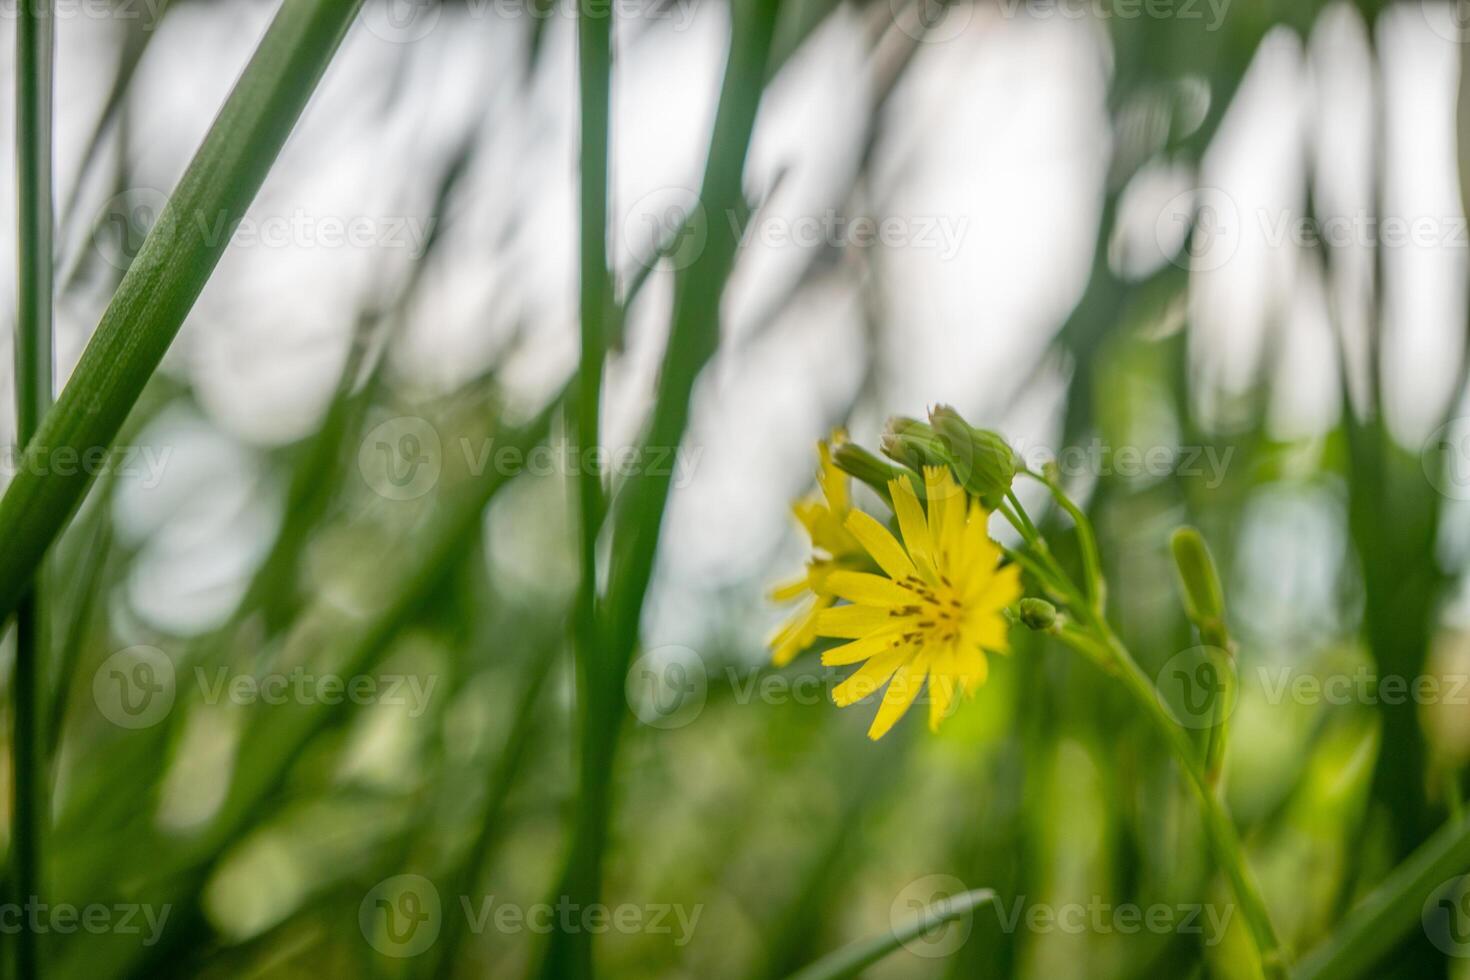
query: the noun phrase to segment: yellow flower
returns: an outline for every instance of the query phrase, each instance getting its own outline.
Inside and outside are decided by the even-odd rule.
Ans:
[[[910,707],[928,678],[931,729],[936,729],[951,705],[957,686],[968,694],[985,681],[989,667],[984,651],[1008,652],[1005,608],[1021,596],[1019,569],[1014,565],[998,568],[1002,552],[987,534],[988,513],[957,486],[947,468],[925,467],[927,515],[906,478],[888,483],[902,538],[902,545],[879,521],[857,510],[847,515],[846,526],[886,575],[840,570],[827,575],[825,589],[852,604],[823,610],[816,619],[816,634],[853,641],[825,652],[821,660],[827,665],[863,665],[832,692],[837,706],[851,705],[889,684],[868,735],[875,740],[883,736]]]
[[[830,445],[824,441],[817,445],[820,462],[817,478],[820,491],[795,503],[792,511],[810,535],[815,552],[802,577],[779,586],[772,591],[771,598],[778,602],[788,602],[811,596],[778,630],[770,641],[775,666],[784,666],[816,641],[816,617],[836,600],[825,587],[830,575],[840,569],[856,570],[871,567],[862,546],[844,524],[852,512],[848,478],[833,462]],[[833,444],[845,442],[845,433],[838,429],[830,436]]]

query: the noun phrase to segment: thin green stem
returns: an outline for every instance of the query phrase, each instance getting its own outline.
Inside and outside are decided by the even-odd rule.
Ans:
[[[52,402],[53,286],[53,228],[54,218],[52,152],[54,21],[52,0],[24,0],[17,23],[16,111],[18,215],[18,306],[15,342],[17,441],[22,447],[31,442]],[[24,903],[39,902],[43,890],[42,838],[49,811],[42,726],[44,691],[43,675],[47,640],[43,566],[38,564],[17,598],[16,657],[13,679],[13,769],[14,775],[12,851],[17,898]],[[27,923],[16,938],[16,974],[28,979],[42,975],[39,938]]]
[[[1072,519],[1077,533],[1083,562],[1085,583],[1092,610],[1099,616],[1104,615],[1106,600],[1106,584],[1103,576],[1099,550],[1091,523],[1083,512],[1057,484],[1046,476],[1024,468],[1022,473],[1040,482],[1049,489],[1053,497]]]
[[[1193,742],[1166,710],[1153,684],[1109,626],[1100,602],[1104,585],[1093,532],[1089,519],[1054,483],[1027,471],[1034,478],[1042,480],[1074,521],[1083,549],[1084,567],[1093,587],[1088,594],[1094,601],[1086,602],[1044,546],[1035,551],[1048,572],[1069,587],[1082,627],[1066,624],[1056,635],[1097,663],[1101,654],[1105,660],[1101,665],[1123,681],[1124,686],[1163,737],[1200,803],[1205,832],[1217,862],[1229,880],[1260,956],[1262,973],[1271,978],[1286,975],[1284,958],[1260,890],[1249,868],[1234,824],[1215,790],[1215,780],[1202,768]],[[1018,501],[1012,498],[1016,513],[1003,506],[1007,517],[1031,544],[1034,527]],[[1038,534],[1033,540],[1045,544]]]
[[[1113,654],[1119,668],[1118,675],[1137,704],[1162,735],[1200,803],[1206,832],[1217,862],[1229,880],[1260,956],[1262,972],[1268,977],[1285,976],[1285,960],[1264,900],[1245,859],[1242,845],[1231,818],[1198,760],[1195,746],[1164,706],[1154,685],[1106,623],[1101,623],[1102,637]]]

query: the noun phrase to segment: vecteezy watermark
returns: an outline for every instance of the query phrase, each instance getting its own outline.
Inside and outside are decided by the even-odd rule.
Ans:
[[[191,232],[211,248],[226,242],[234,248],[404,249],[414,256],[422,255],[435,224],[434,218],[411,215],[320,214],[298,207],[285,214],[246,214],[232,227],[230,215],[224,211],[166,212],[170,223],[160,226],[168,198],[160,191],[147,187],[130,189],[113,196],[102,207],[93,226],[92,244],[101,258],[116,269],[127,270],[137,259],[148,234],[156,229],[174,236]]]
[[[462,0],[454,22],[458,27],[466,19],[473,21],[496,19],[510,21],[568,19],[575,17],[579,10],[588,18],[604,18],[613,16],[622,21],[647,20],[668,21],[676,32],[687,30],[695,15],[694,0],[673,0],[666,2],[651,0],[511,0]],[[429,36],[440,25],[443,3],[439,0],[367,0],[360,12],[360,20],[370,34],[390,43],[405,44],[417,42]]]
[[[675,489],[690,484],[703,453],[703,447],[601,446],[578,448],[566,443],[541,443],[527,450],[515,445],[498,444],[493,437],[478,439],[459,437],[451,442],[451,451],[459,454],[468,477],[479,477],[490,471],[502,476],[520,475],[543,476],[595,473],[622,479],[635,474],[670,477]],[[368,487],[379,496],[396,501],[415,499],[433,490],[442,475],[445,456],[444,443],[433,424],[417,416],[398,416],[376,424],[366,435],[358,448],[358,469]]]
[[[871,248],[932,250],[944,261],[954,259],[969,228],[969,217],[950,215],[890,215],[879,217],[864,215],[849,216],[831,209],[816,214],[789,216],[760,212],[742,224],[739,215],[727,211],[726,218],[732,234],[743,250],[754,243],[770,248],[817,248],[862,249]]]
[[[905,34],[917,41],[934,44],[950,41],[962,34],[972,21],[976,4],[967,0],[889,0],[890,11],[895,25]]]
[[[704,910],[703,904],[688,906],[676,903],[579,903],[564,895],[548,902],[522,904],[506,901],[492,894],[456,896],[447,911],[435,884],[423,875],[405,874],[385,879],[373,887],[359,904],[358,919],[362,935],[375,950],[389,957],[406,958],[422,954],[435,944],[447,914],[463,915],[468,932],[478,936],[492,931],[501,935],[571,933],[668,936],[677,948],[690,943]]]
[[[1470,246],[1470,226],[1462,213],[1381,214],[1359,211],[1313,216],[1288,208],[1243,208],[1229,193],[1213,186],[1188,189],[1166,201],[1155,219],[1155,241],[1162,254],[1179,267],[1198,272],[1212,271],[1226,265],[1234,256],[1247,234],[1270,249],[1375,247],[1384,249],[1429,248],[1465,249]]]
[[[1168,20],[1203,22],[1204,31],[1215,31],[1222,27],[1232,0],[1000,0],[1000,8],[1004,19],[1027,18],[1041,20],[1055,19],[1078,20]]]
[[[1377,673],[1364,664],[1347,670],[1312,671],[1291,665],[1259,665],[1241,672],[1241,679],[1251,681],[1253,693],[1267,704],[1395,706],[1404,704],[1470,706],[1470,675],[1455,673],[1406,675]],[[1181,726],[1205,730],[1229,718],[1238,704],[1240,683],[1231,681],[1231,655],[1217,648],[1202,646],[1182,651],[1165,662],[1155,677],[1158,700]]]
[[[1222,722],[1232,714],[1238,699],[1238,687],[1231,682],[1231,654],[1217,647],[1199,646],[1184,650],[1170,658],[1158,672],[1155,684],[1156,695],[1164,709],[1181,725],[1189,728],[1206,729]]]
[[[655,729],[674,730],[685,727],[699,718],[707,702],[712,675],[703,658],[693,649],[679,645],[666,645],[648,649],[632,663],[625,677],[625,695],[629,708],[640,723]],[[712,674],[728,691],[734,704],[792,705],[811,706],[833,702],[833,692],[843,686],[852,704],[875,698],[886,686],[887,679],[875,683],[845,667],[812,667],[777,672],[754,671],[727,664]],[[926,706],[933,700],[933,677],[913,703]],[[946,718],[959,708],[962,699],[952,696],[946,699]]]
[[[1160,479],[1171,476],[1188,479],[1203,479],[1205,489],[1216,489],[1222,484],[1235,451],[1234,446],[1156,444],[1147,446],[1131,445],[1111,445],[1095,437],[1086,445],[1070,445],[1057,449],[1022,439],[1013,443],[1013,448],[1029,468],[1038,471],[1053,463],[1064,477],[1087,475],[1094,477],[1118,477],[1126,479]]]
[[[1427,937],[1435,947],[1447,955],[1460,958],[1470,957],[1470,875],[1461,875],[1444,881],[1430,893],[1421,910],[1421,924]]]
[[[80,932],[96,935],[138,936],[141,946],[148,947],[155,945],[161,937],[172,908],[170,904],[155,905],[144,903],[91,903],[80,905],[69,903],[47,903],[32,895],[23,902],[0,902],[0,935],[15,935],[24,931],[37,934],[73,935]]]
[[[813,249],[866,249],[870,248],[931,250],[946,262],[957,255],[970,226],[967,215],[849,215],[831,208],[813,214],[785,215],[763,209],[750,216],[731,209],[723,213],[724,228],[710,228],[709,215],[695,192],[684,187],[667,187],[650,192],[632,203],[621,224],[621,237],[627,252],[647,267],[664,261],[677,270],[686,267],[701,255],[711,233],[727,234],[740,250],[751,247]]]
[[[152,31],[159,22],[166,0],[52,0],[50,15],[57,21],[85,20],[141,21],[141,30]],[[0,0],[0,21],[13,21],[21,16],[21,0]]]
[[[915,880],[903,888],[890,905],[890,928],[896,933],[912,922],[916,916],[920,916],[942,903],[966,892],[965,884],[955,876],[944,874],[930,874]],[[904,948],[916,955],[927,958],[942,958],[951,955],[964,945],[972,931],[974,914],[971,910],[903,942]]]
[[[1455,500],[1470,500],[1470,417],[1457,417],[1446,422],[1433,431],[1421,447],[1420,458],[1422,467],[1429,482],[1442,495]]]
[[[193,681],[206,704],[262,705],[385,705],[405,708],[410,719],[422,716],[428,707],[438,680],[434,674],[426,677],[410,674],[347,675],[311,672],[299,666],[287,671],[256,673],[235,673],[227,665],[210,669],[196,665],[188,676]],[[178,696],[178,675],[171,659],[156,647],[142,645],[125,648],[108,657],[95,672],[92,685],[94,701],[104,718],[123,728],[140,729],[156,725],[168,715]]]
[[[679,729],[691,723],[701,714],[706,702],[708,689],[708,672],[701,656],[693,649],[678,645],[665,645],[649,649],[637,658],[630,667],[625,678],[625,695],[631,711],[644,725],[663,730]]]
[[[1470,41],[1470,0],[1420,0],[1420,11],[1431,30],[1440,37],[1455,43],[1460,44]]]
[[[1197,936],[1204,946],[1214,947],[1224,940],[1235,911],[1233,904],[1193,903],[1148,903],[1116,902],[1094,895],[1085,902],[1029,902],[1024,895],[1007,902],[992,903],[1000,929],[1008,934],[1023,929],[1029,933],[1097,934],[1140,934]]]
[[[24,447],[13,444],[0,448],[0,475],[7,479],[24,472],[32,476],[56,476],[67,477],[84,475],[90,478],[106,474],[139,481],[144,489],[157,488],[172,454],[172,447],[148,445],[138,446],[94,446],[82,449],[71,446],[50,447],[33,444]]]

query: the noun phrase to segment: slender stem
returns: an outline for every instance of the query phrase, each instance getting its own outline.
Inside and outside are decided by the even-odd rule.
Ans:
[[[1268,977],[1285,976],[1285,961],[1263,898],[1244,858],[1242,846],[1232,820],[1215,790],[1215,782],[1200,764],[1193,742],[1165,709],[1156,688],[1112,630],[1101,607],[1103,585],[1093,529],[1086,515],[1053,483],[1027,471],[1050,487],[1059,504],[1073,517],[1083,549],[1084,567],[1095,588],[1089,590],[1096,604],[1083,603],[1076,588],[1044,548],[1036,548],[1038,556],[1052,574],[1068,586],[1083,621],[1081,630],[1070,624],[1058,631],[1059,638],[1096,661],[1100,652],[1106,655],[1105,669],[1121,679],[1134,700],[1161,733],[1200,802],[1205,832],[1218,863],[1228,878],[1260,956],[1262,972]],[[1031,544],[1027,528],[1035,529],[1029,518],[1022,522],[1023,507],[1012,497],[1017,514],[1003,507],[1008,518]]]
[[[1161,733],[1199,801],[1204,819],[1204,828],[1217,861],[1229,880],[1260,955],[1262,972],[1268,977],[1285,976],[1285,964],[1282,951],[1263,898],[1245,859],[1241,843],[1231,818],[1198,760],[1194,744],[1164,707],[1153,684],[1105,622],[1100,621],[1095,625],[1111,651],[1119,668],[1118,675],[1138,705]]]
[[[597,581],[597,541],[605,513],[604,489],[595,451],[599,441],[601,383],[606,349],[611,298],[607,258],[608,153],[610,98],[611,12],[586,0],[579,6],[578,33],[581,146],[580,177],[580,293],[581,343],[573,440],[576,447],[580,548],[580,577],[573,629],[578,674],[579,784],[582,800],[573,834],[574,848],[558,887],[561,894],[577,894],[594,903],[600,894],[600,835],[582,825],[591,812],[605,809],[609,792],[602,768],[600,744],[605,738],[615,681],[601,637]],[[592,977],[591,943],[580,936],[547,946],[544,968],[547,974]]]
[[[22,447],[31,441],[52,400],[53,249],[52,120],[54,29],[52,0],[24,0],[17,23],[16,104],[18,221],[18,308],[15,349],[17,440]],[[48,811],[42,731],[43,671],[47,637],[43,591],[44,567],[40,565],[17,607],[16,654],[13,684],[14,703],[12,848],[17,896],[22,903],[39,902],[42,889],[42,837]],[[41,976],[39,939],[27,923],[16,938],[16,975],[26,979]]]
[[[1100,555],[1094,532],[1086,515],[1055,482],[1043,475],[1027,469],[1021,472],[1048,487],[1056,501],[1071,517],[1077,532],[1084,566],[1085,582],[1092,609],[1098,616],[1104,615],[1106,588],[1101,566]]]

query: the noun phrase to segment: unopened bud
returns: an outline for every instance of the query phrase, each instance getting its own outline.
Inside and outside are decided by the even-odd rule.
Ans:
[[[1048,631],[1055,625],[1057,617],[1057,611],[1054,605],[1043,599],[1032,597],[1026,597],[1021,599],[1018,605],[1018,612],[1021,622],[1030,629],[1037,631]]]
[[[1009,490],[1018,469],[1016,454],[1006,441],[995,432],[970,426],[951,406],[938,405],[929,413],[933,429],[944,445],[957,479],[989,509],[996,509]]]
[[[950,464],[943,442],[929,425],[907,417],[895,416],[889,418],[880,438],[880,446],[884,454],[902,465],[920,473],[927,466],[945,467]]]
[[[889,495],[888,482],[898,477],[902,471],[879,458],[867,450],[854,444],[845,442],[835,446],[832,451],[833,460],[839,469],[868,486],[887,501]]]
[[[1205,541],[1197,529],[1186,526],[1176,530],[1171,538],[1171,548],[1177,569],[1186,614],[1198,629],[1204,644],[1228,649],[1228,633],[1226,629],[1223,591],[1215,565]]]

